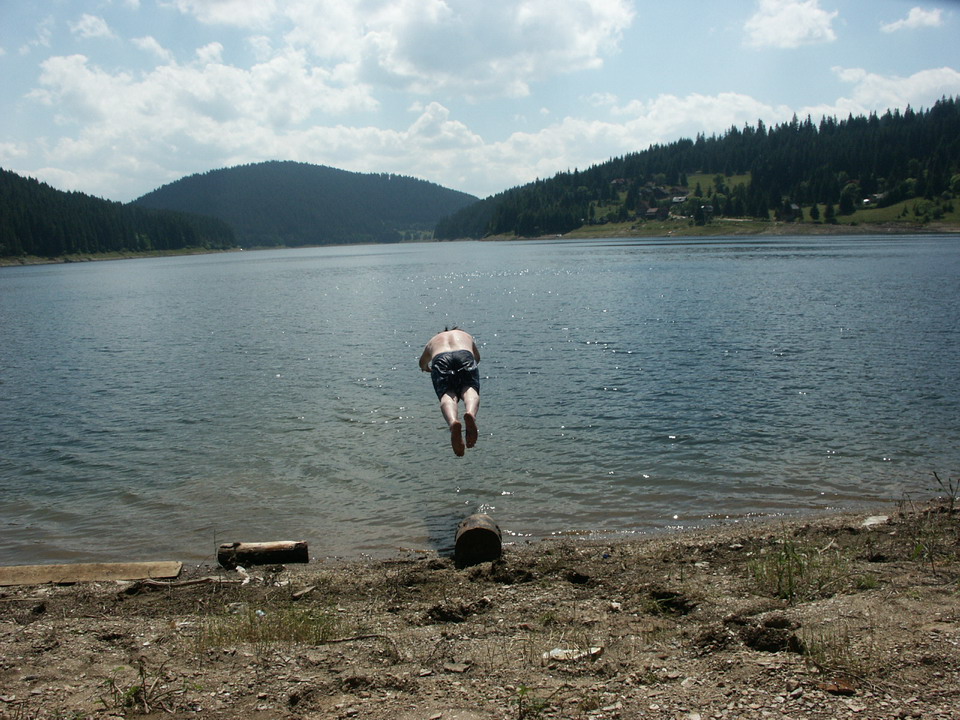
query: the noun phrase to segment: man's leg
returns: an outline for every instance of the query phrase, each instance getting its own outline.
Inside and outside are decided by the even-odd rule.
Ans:
[[[464,407],[464,423],[466,426],[466,447],[470,448],[474,447],[478,439],[478,429],[476,419],[477,412],[479,408],[479,394],[474,388],[470,387],[465,390],[463,395]]]
[[[459,457],[464,455],[465,448],[462,433],[462,426],[458,417],[458,400],[456,396],[450,393],[445,393],[440,399],[440,407],[444,418],[448,424],[450,431],[451,441],[451,445],[455,454]]]

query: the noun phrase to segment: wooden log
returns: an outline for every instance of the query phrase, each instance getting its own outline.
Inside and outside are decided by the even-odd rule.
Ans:
[[[155,562],[103,563],[85,563],[15,566],[0,567],[0,586],[27,585],[36,585],[48,583],[64,584],[97,581],[133,580],[178,577],[182,568],[182,563],[174,561]]]
[[[478,513],[469,516],[459,523],[456,534],[455,545],[455,561],[458,566],[464,567],[498,559],[502,552],[502,538],[500,529],[489,515]]]
[[[224,568],[233,569],[239,566],[246,567],[256,565],[301,563],[309,563],[308,546],[307,541],[274,541],[249,543],[239,542],[221,544],[218,549],[217,554],[218,563]]]

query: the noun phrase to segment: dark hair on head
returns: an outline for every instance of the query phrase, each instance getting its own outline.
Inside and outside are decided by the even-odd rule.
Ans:
[[[457,330],[461,329],[457,326],[455,325],[451,327],[449,326],[445,326],[445,328],[444,332],[456,330]]]

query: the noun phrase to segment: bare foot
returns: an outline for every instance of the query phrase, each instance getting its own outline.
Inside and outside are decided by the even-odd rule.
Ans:
[[[462,434],[462,424],[458,421],[456,421],[450,425],[451,443],[454,453],[459,457],[463,457],[465,450]]]
[[[470,414],[464,414],[464,422],[466,426],[466,448],[473,448],[478,440],[478,429],[475,417]]]

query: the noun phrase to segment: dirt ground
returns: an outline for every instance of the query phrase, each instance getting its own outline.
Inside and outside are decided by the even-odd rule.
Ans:
[[[902,503],[875,513],[727,526],[617,542],[546,541],[505,548],[502,560],[459,570],[450,559],[434,556],[253,568],[245,585],[237,572],[194,566],[170,584],[110,583],[2,588],[0,595],[0,717],[5,719],[150,717],[247,719],[369,718],[377,720],[464,720],[558,718],[701,720],[717,718],[930,718],[960,718],[960,509],[942,502],[919,508]]]

